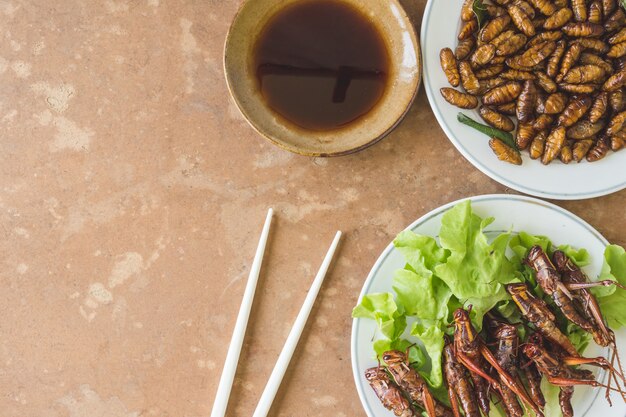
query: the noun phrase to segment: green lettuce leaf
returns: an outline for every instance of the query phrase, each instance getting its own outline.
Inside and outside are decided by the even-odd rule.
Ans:
[[[442,387],[443,383],[442,366],[442,355],[444,344],[444,334],[439,325],[423,326],[425,325],[415,322],[410,333],[420,339],[431,361],[431,366],[430,371],[425,372],[421,370],[420,374],[426,379],[430,386],[435,388]]]
[[[386,351],[393,350],[398,350],[404,352],[408,351],[408,355],[411,365],[417,369],[422,368],[426,363],[426,357],[423,351],[416,344],[404,339],[398,339],[394,340],[384,339],[379,339],[374,342],[374,349],[377,358],[382,358],[382,356]]]
[[[440,280],[432,275],[424,275],[408,270],[404,269],[395,271],[393,282],[393,288],[397,296],[397,300],[404,308],[406,314],[410,316],[416,316],[421,319],[432,320],[443,320],[447,315],[447,304],[452,294],[448,287]]]
[[[394,240],[394,245],[403,255],[406,261],[414,271],[423,275],[432,275],[435,266],[444,262],[449,255],[449,252],[439,246],[434,238],[427,236],[419,235],[411,231],[407,231],[400,232]]]
[[[591,263],[591,259],[590,255],[587,250],[583,248],[579,249],[575,249],[569,245],[562,245],[557,248],[562,251],[579,267],[583,267]]]
[[[616,329],[626,325],[626,295],[626,291],[612,286],[610,287],[600,287],[592,289],[598,300],[603,316],[607,320],[609,327]],[[622,247],[615,245],[609,245],[605,250],[604,256],[605,260],[599,278],[601,280],[609,279],[617,281],[623,285],[626,285],[626,251]]]
[[[562,417],[562,412],[560,407],[558,398],[560,390],[557,386],[551,384],[543,377],[541,384],[541,390],[543,393],[546,402],[545,407],[543,411],[545,417]]]
[[[396,303],[392,293],[377,293],[364,296],[360,304],[355,307],[352,312],[352,317],[357,318],[368,318],[376,321],[381,332],[387,339],[394,340],[398,338],[404,331],[406,327],[406,316]]]
[[[518,234],[512,237],[509,243],[509,246],[513,251],[519,260],[523,260],[525,258],[528,251],[531,247],[537,245],[541,246],[543,250],[549,253],[551,250],[552,244],[549,238],[545,236],[536,235],[532,235],[522,231]]]

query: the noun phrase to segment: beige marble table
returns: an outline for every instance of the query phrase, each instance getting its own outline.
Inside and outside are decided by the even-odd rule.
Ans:
[[[311,280],[336,229],[345,231],[344,241],[272,410],[272,416],[364,416],[353,384],[350,365],[350,313],[369,268],[393,236],[415,218],[448,201],[475,194],[512,192],[478,172],[454,149],[436,123],[422,90],[404,122],[385,141],[356,155],[333,159],[306,158],[286,153],[263,140],[246,123],[228,97],[221,66],[223,41],[240,0],[0,0],[0,247],[2,251],[0,307],[0,413],[3,417],[193,417],[208,416],[264,215],[270,205],[277,211],[228,415],[250,416]],[[625,191],[589,201],[558,203],[589,221],[611,241],[626,245]],[[419,26],[425,0],[411,2],[408,9]]]

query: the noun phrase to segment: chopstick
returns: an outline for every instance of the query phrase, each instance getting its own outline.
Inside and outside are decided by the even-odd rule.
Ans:
[[[289,334],[255,410],[253,417],[265,417],[268,413],[296,347],[299,339],[305,326],[309,315],[331,262],[341,236],[341,232],[339,230],[336,234],[317,274],[306,297],[299,313]]]
[[[271,207],[268,211],[246,285],[241,305],[233,332],[219,384],[211,414],[211,417],[223,417],[225,414],[234,378],[251,309],[267,241],[271,222],[273,214]]]

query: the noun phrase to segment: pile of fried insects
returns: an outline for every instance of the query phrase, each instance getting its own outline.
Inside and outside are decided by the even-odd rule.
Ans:
[[[616,285],[624,289],[622,285],[612,280],[591,282],[582,270],[561,250],[554,251],[551,259],[540,246],[532,246],[524,261],[533,270],[539,285],[566,318],[590,334],[598,345],[610,348],[610,361],[603,357],[584,358],[557,326],[555,315],[545,301],[535,296],[526,283],[507,284],[506,289],[524,319],[524,323],[511,323],[491,312],[485,316],[484,338],[476,331],[470,320],[471,306],[467,310],[459,307],[454,313],[454,333],[452,338],[446,336],[443,354],[443,373],[451,408],[435,399],[428,389],[427,383],[409,363],[408,353],[396,350],[387,351],[382,356],[382,363],[365,371],[365,377],[383,405],[397,416],[406,417],[422,416],[416,409],[424,409],[428,417],[461,417],[460,409],[466,417],[489,416],[491,396],[495,397],[509,417],[521,417],[525,415],[524,406],[533,411],[537,417],[543,416],[545,401],[540,385],[543,376],[552,384],[560,388],[559,403],[564,417],[574,416],[571,400],[576,385],[586,385],[606,389],[606,399],[610,402],[609,393],[616,390],[626,402],[623,388],[624,376],[613,333],[604,320],[596,299],[589,290],[591,287]],[[597,366],[608,372],[607,384],[600,383],[589,370],[579,369],[577,365]],[[528,335],[523,342],[519,339],[518,326],[526,326]]]
[[[616,0],[493,0],[493,5],[479,0],[465,0],[461,12],[462,23],[455,52],[448,47],[440,51],[441,66],[451,86],[463,88],[464,92],[448,87],[441,88],[440,93],[449,103],[464,109],[473,109],[480,105],[479,114],[484,121],[501,134],[481,130],[491,136],[490,146],[499,159],[518,165],[522,163],[520,150],[528,150],[531,158],[547,164],[558,158],[565,164],[585,158],[590,162],[599,161],[610,152],[624,148],[626,141],[626,99],[624,89],[626,81],[626,13]],[[509,116],[517,118],[517,130],[514,139],[511,134],[516,128]]]

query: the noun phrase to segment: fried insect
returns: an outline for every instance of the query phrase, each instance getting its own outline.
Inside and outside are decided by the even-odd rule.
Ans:
[[[602,0],[602,7],[603,13],[606,17],[612,13],[616,6],[616,0]]]
[[[449,48],[443,48],[440,52],[440,63],[443,70],[450,84],[455,87],[458,87],[460,83],[460,76],[457,61],[451,49]]]
[[[537,82],[539,85],[545,92],[549,93],[553,93],[557,91],[557,84],[545,73],[541,71],[536,71]]]
[[[535,79],[535,75],[533,72],[514,69],[508,69],[499,75],[503,78],[508,80],[519,81],[531,80]]]
[[[515,82],[510,82],[494,88],[490,90],[483,95],[482,100],[483,104],[488,105],[497,105],[506,103],[510,102],[514,100],[518,97],[521,92],[522,88],[520,84]]]
[[[576,42],[571,45],[567,50],[563,56],[563,57],[558,75],[556,77],[556,82],[561,82],[577,60],[578,60],[584,48],[580,43]]]
[[[495,340],[498,345],[495,353],[495,357],[502,369],[512,376],[517,373],[518,365],[518,360],[517,355],[519,344],[519,337],[517,333],[517,329],[513,325],[506,323],[499,323],[495,329]],[[524,411],[519,402],[514,392],[506,386],[504,381],[502,381],[501,390],[502,402],[509,417],[523,417]]]
[[[615,58],[619,58],[625,55],[626,55],[626,41],[619,43],[612,46],[609,50],[607,54],[608,57]]]
[[[556,6],[549,0],[529,0],[529,1],[532,5],[533,6],[543,14],[547,16],[550,16],[554,14],[557,10]]]
[[[626,146],[626,140],[621,136],[611,136],[611,144],[610,146],[612,151],[616,152],[622,149]]]
[[[531,120],[534,116],[535,107],[537,94],[537,90],[535,85],[532,80],[525,81],[521,92],[517,100],[516,113],[518,120],[522,122],[527,122]]]
[[[551,30],[557,29],[565,25],[573,16],[573,12],[568,8],[562,8],[547,18],[543,25],[544,29]]]
[[[620,31],[613,35],[608,39],[608,42],[613,45],[621,43],[626,41],[626,28],[622,28]]]
[[[473,8],[474,0],[465,0],[461,8],[461,19],[466,22],[472,20],[475,16],[473,10]]]
[[[511,36],[496,46],[496,56],[507,56],[512,55],[518,51],[523,47],[527,40],[526,36],[520,33]]]
[[[507,10],[502,7],[497,6],[489,4],[484,4],[485,9],[488,15],[493,18],[508,14],[507,13]]]
[[[477,48],[474,52],[470,57],[471,64],[475,67],[481,67],[485,65],[491,61],[494,57],[496,52],[496,47],[491,44],[484,44]]]
[[[601,3],[599,1],[595,1],[590,4],[588,12],[588,22],[597,24],[601,23],[603,18],[602,9]]]
[[[619,90],[612,91],[609,96],[609,101],[611,108],[614,112],[619,112],[623,110],[626,106],[626,100],[622,89],[617,89]]]
[[[459,62],[459,71],[461,80],[461,84],[466,91],[471,94],[475,95],[481,93],[481,88],[479,80],[476,77],[470,64],[466,61]]]
[[[563,79],[567,83],[579,84],[588,83],[593,83],[601,81],[605,76],[605,71],[598,66],[594,65],[583,65],[570,69]]]
[[[396,350],[392,350],[383,353],[383,360],[387,366],[387,370],[391,375],[394,381],[407,395],[409,399],[418,404],[418,406],[426,411],[429,417],[453,417],[453,413],[450,409],[443,405],[432,396],[425,381],[410,365],[406,353]]]
[[[595,99],[589,113],[589,120],[591,123],[595,123],[602,118],[606,111],[608,107],[609,96],[607,92],[601,92]]]
[[[490,147],[499,160],[510,163],[516,165],[521,165],[522,161],[520,153],[506,144],[501,140],[497,138],[492,137],[489,142]]]
[[[575,162],[580,162],[584,159],[587,154],[589,150],[593,145],[594,141],[591,139],[585,139],[581,140],[578,140],[573,144],[572,151]]]
[[[579,140],[591,138],[597,134],[604,128],[605,124],[602,120],[594,123],[589,120],[582,120],[571,126],[567,131],[566,136],[570,139]]]
[[[522,54],[507,59],[506,62],[511,68],[518,69],[529,69],[537,65],[550,56],[556,48],[556,42],[545,42],[532,46]]]
[[[594,54],[586,52],[583,52],[580,56],[579,62],[583,64],[596,65],[603,69],[607,74],[613,72],[613,68],[611,64]]]
[[[546,132],[542,131],[537,134],[532,140],[530,145],[529,152],[531,159],[536,159],[540,158],[543,154],[545,148]]]
[[[605,29],[600,25],[588,22],[579,22],[575,23],[568,23],[560,29],[567,35],[571,37],[597,37],[603,34]]]
[[[552,125],[553,121],[553,117],[547,114],[541,114],[532,122],[532,126],[535,131],[542,131],[547,129]]]
[[[575,84],[561,83],[557,85],[561,90],[572,93],[577,94],[591,94],[595,92],[595,90],[599,88],[599,85],[593,84]]]
[[[446,383],[451,404],[454,412],[456,411],[458,416],[459,403],[464,413],[465,417],[481,417],[480,412],[472,384],[466,368],[458,362],[454,351],[454,347],[450,339],[446,336],[443,354],[443,373]]]
[[[600,53],[606,53],[609,48],[607,44],[600,39],[592,38],[581,38],[576,40],[576,43],[580,44],[584,48],[593,50]]]
[[[590,96],[581,96],[583,97],[572,98],[568,103],[566,107],[559,117],[557,121],[557,126],[569,127],[576,123],[587,111],[590,107],[592,103]]]
[[[533,24],[528,14],[517,4],[510,4],[507,8],[510,17],[514,25],[523,33],[527,36],[534,36],[536,32]]]
[[[571,0],[571,5],[574,16],[576,21],[579,22],[583,22],[587,19],[587,15],[586,4],[585,0]]]
[[[506,289],[524,317],[537,328],[538,331],[545,337],[558,345],[562,348],[569,354],[573,356],[578,355],[578,352],[569,340],[558,328],[555,323],[555,317],[543,300],[532,295],[530,291],[525,283],[516,283],[506,285]]]
[[[479,405],[485,414],[489,416],[489,399],[485,397],[486,407],[480,397],[482,390],[478,388],[477,383],[483,386],[488,383],[499,391],[501,385],[490,375],[486,369],[486,362],[488,362],[496,371],[502,384],[510,389],[518,396],[520,400],[531,408],[538,417],[543,417],[543,414],[537,405],[533,402],[519,382],[516,381],[509,373],[500,366],[496,358],[486,346],[472,325],[470,319],[468,311],[460,308],[454,312],[454,345],[458,360],[470,371],[478,395]]]
[[[483,91],[487,91],[499,86],[500,86],[507,82],[508,81],[504,79],[498,76],[499,77],[489,78],[491,79],[480,80],[481,90]]]
[[[515,140],[516,140],[516,144],[519,149],[526,149],[535,136],[535,131],[532,126],[532,124],[528,124],[520,123],[517,130]]]
[[[479,34],[479,38],[483,43],[487,43],[491,41],[495,38],[508,26],[511,21],[511,17],[507,14],[495,18],[485,25],[485,27],[481,30]]]
[[[607,137],[601,137],[596,143],[589,151],[586,156],[587,162],[595,162],[604,158],[607,154],[610,148],[609,141]]]
[[[470,54],[473,48],[476,40],[472,37],[470,37],[460,41],[459,42],[455,50],[455,56],[458,61],[465,60]]]
[[[468,94],[460,92],[452,88],[448,87],[440,88],[440,92],[444,99],[451,104],[464,109],[472,109],[478,106],[478,100],[475,96]]]
[[[603,85],[602,88],[605,91],[614,91],[620,88],[626,84],[626,69],[623,69],[609,77]]]
[[[624,126],[626,122],[626,111],[619,113],[613,117],[610,121],[606,131],[606,134],[610,136],[616,134],[621,131]]]
[[[611,32],[619,29],[623,27],[626,23],[626,15],[622,9],[623,8],[619,8],[605,20],[604,24],[604,28],[607,32]]]
[[[514,0],[513,3],[514,4],[522,10],[530,19],[534,19],[535,17],[535,10],[533,6],[531,4],[524,0]]]
[[[464,23],[464,24],[461,28],[458,35],[458,40],[463,40],[468,38],[472,36],[472,34],[478,30],[478,24],[477,20],[474,16],[473,19]]]
[[[496,106],[495,107],[496,110],[503,114],[511,116],[515,116],[516,108],[516,103],[514,102],[509,102],[511,103],[507,103]]]
[[[560,154],[561,150],[565,143],[566,137],[565,132],[565,128],[562,126],[560,126],[551,131],[546,140],[544,151],[541,161],[545,166],[550,163]]]
[[[393,412],[396,417],[418,417],[418,415],[410,406],[409,402],[402,394],[398,386],[393,383],[385,370],[381,367],[375,367],[365,370],[365,376],[367,380],[382,404],[385,408]]]
[[[480,106],[479,113],[482,119],[488,124],[498,129],[510,132],[515,129],[515,124],[509,118],[494,110],[488,107]]]
[[[475,70],[475,75],[479,80],[483,80],[492,78],[499,75],[504,69],[504,65],[500,64],[496,64],[498,65],[494,65],[480,69],[476,71]]]
[[[567,104],[568,100],[567,96],[563,93],[554,93],[549,96],[546,100],[545,105],[545,114],[558,114],[562,113],[565,108]]]
[[[562,40],[557,42],[557,46],[547,62],[546,73],[549,77],[554,79],[558,74],[560,61],[564,54],[567,45],[565,41]]]
[[[546,31],[538,34],[528,41],[527,46],[529,48],[541,43],[546,42],[550,42],[554,41],[555,42],[559,40],[563,37],[563,33],[559,30],[553,31]]]

